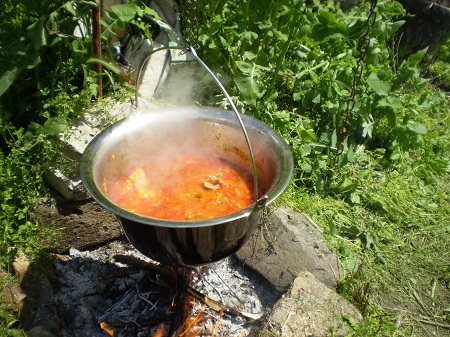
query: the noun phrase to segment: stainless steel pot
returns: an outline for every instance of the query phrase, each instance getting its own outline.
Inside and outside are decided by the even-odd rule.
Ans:
[[[105,193],[103,187],[105,182],[118,179],[135,166],[153,159],[159,159],[169,153],[199,153],[223,158],[252,171],[252,160],[241,126],[232,111],[209,108],[178,108],[174,109],[158,109],[140,114],[118,122],[96,136],[87,147],[83,155],[80,168],[84,185],[93,198],[105,208],[117,215],[124,231],[131,244],[140,252],[150,258],[161,263],[179,266],[194,266],[203,265],[223,259],[236,252],[247,240],[258,223],[263,207],[276,199],[282,192],[290,181],[293,170],[293,158],[289,147],[281,137],[264,123],[244,115],[241,116],[250,141],[257,170],[258,181],[266,187],[265,198],[235,213],[211,219],[190,221],[178,221],[159,219],[133,213],[111,201]]]

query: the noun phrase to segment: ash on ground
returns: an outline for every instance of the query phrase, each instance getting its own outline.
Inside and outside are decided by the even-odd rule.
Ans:
[[[54,278],[52,284],[54,294],[53,299],[58,321],[58,335],[62,337],[88,336],[97,337],[106,337],[114,334],[115,337],[166,335],[175,321],[180,320],[180,312],[173,306],[182,292],[175,284],[179,283],[176,272],[172,270],[173,276],[171,281],[155,272],[139,266],[117,262],[117,256],[127,256],[146,265],[171,270],[169,267],[159,266],[136,251],[130,244],[120,240],[111,242],[94,250],[82,251],[71,249],[69,255],[59,256],[53,263]],[[262,321],[250,319],[254,317],[263,317],[279,298],[268,282],[255,273],[238,264],[232,256],[222,261],[203,267],[190,270],[190,287],[208,298],[207,302],[189,297],[191,303],[188,315],[183,318],[184,330],[197,331],[196,336],[251,336]],[[217,302],[236,311],[234,315],[222,310],[216,311],[208,305],[208,301]]]

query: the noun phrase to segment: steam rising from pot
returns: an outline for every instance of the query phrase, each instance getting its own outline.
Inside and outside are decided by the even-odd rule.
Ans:
[[[169,181],[173,176],[172,163],[174,159],[181,156],[198,155],[219,157],[227,160],[251,172],[251,158],[247,148],[237,144],[245,144],[245,137],[237,126],[231,133],[225,125],[202,121],[197,109],[189,108],[174,108],[167,110],[154,110],[140,113],[148,115],[146,119],[152,126],[147,129],[143,128],[139,114],[131,118],[126,124],[127,128],[118,128],[113,137],[115,144],[111,144],[108,150],[98,162],[107,163],[99,172],[102,178],[96,183],[103,187],[103,192],[108,193],[108,187],[112,181],[116,181],[122,176],[129,174],[138,167],[147,166],[150,161],[154,166],[159,168],[160,179]]]
[[[161,156],[170,163],[166,156],[176,154],[180,151],[194,151],[200,154],[223,158],[242,168],[252,168],[252,162],[242,129],[232,112],[208,108],[177,108],[175,109],[160,109],[139,114],[130,119],[119,122],[97,135],[86,148],[80,166],[81,177],[89,193],[104,207],[117,215],[129,240],[140,252],[156,261],[166,264],[189,266],[201,265],[221,260],[237,251],[246,241],[258,222],[264,206],[253,204],[235,213],[210,219],[190,221],[175,221],[145,217],[120,207],[109,199],[103,188],[104,183],[116,179],[138,163],[148,162]],[[266,206],[279,196],[288,184],[293,172],[293,159],[289,147],[283,139],[266,125],[247,116],[242,116],[251,141],[259,179],[266,188]]]

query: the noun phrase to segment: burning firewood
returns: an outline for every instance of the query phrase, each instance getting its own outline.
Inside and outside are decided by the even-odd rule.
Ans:
[[[101,323],[100,321],[100,327],[105,331],[111,336],[114,336],[114,328],[110,327],[106,322],[102,321]]]

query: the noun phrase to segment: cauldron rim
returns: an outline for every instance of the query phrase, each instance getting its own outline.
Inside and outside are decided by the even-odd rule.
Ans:
[[[88,192],[102,207],[115,214],[117,217],[127,219],[144,225],[173,228],[183,228],[204,227],[220,225],[243,218],[247,217],[258,207],[256,202],[236,212],[218,217],[204,219],[190,220],[171,220],[147,216],[132,212],[120,206],[107,197],[104,192],[100,190],[91,174],[93,155],[93,151],[100,147],[109,135],[126,123],[132,122],[135,118],[142,116],[161,113],[166,114],[172,112],[177,112],[181,110],[208,115],[217,115],[222,117],[229,114],[228,118],[235,118],[232,111],[211,107],[166,107],[153,110],[147,110],[126,118],[122,119],[107,127],[93,138],[86,148],[82,156],[80,163],[80,175],[85,188]],[[268,137],[276,139],[278,144],[283,147],[286,157],[285,159],[288,170],[285,175],[282,183],[278,185],[274,194],[269,194],[265,204],[266,206],[276,199],[288,185],[293,173],[293,158],[289,146],[279,134],[262,122],[254,118],[247,115],[240,115],[244,122],[255,123],[264,130]],[[268,186],[269,193],[274,186]]]

